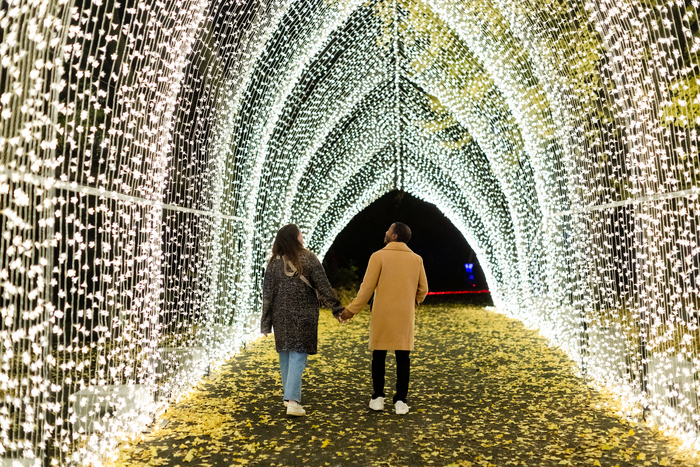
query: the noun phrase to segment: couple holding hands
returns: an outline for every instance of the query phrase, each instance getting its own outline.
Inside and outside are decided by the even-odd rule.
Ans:
[[[369,404],[370,409],[380,411],[384,409],[384,383],[386,354],[388,350],[395,350],[397,369],[396,392],[393,399],[397,415],[408,413],[407,397],[410,371],[410,353],[414,344],[415,307],[427,296],[428,287],[422,258],[410,250],[406,244],[411,238],[411,229],[406,225],[396,221],[386,232],[384,241],[386,246],[372,255],[356,298],[345,308],[338,302],[319,259],[303,246],[303,238],[299,227],[293,224],[286,225],[278,231],[272,249],[272,255],[264,274],[261,332],[266,336],[274,330],[276,349],[278,353],[287,415],[302,416],[306,413],[301,404],[301,382],[308,355],[317,353],[319,309],[319,300],[329,307],[340,322],[344,322],[359,313],[374,295],[371,313],[369,347],[373,352],[372,359],[373,394]]]

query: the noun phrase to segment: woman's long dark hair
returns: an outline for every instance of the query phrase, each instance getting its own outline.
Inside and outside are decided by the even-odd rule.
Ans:
[[[300,233],[299,227],[295,224],[288,224],[278,230],[272,249],[273,257],[278,255],[281,256],[286,256],[291,263],[297,268],[297,275],[303,275],[303,269],[300,258],[300,254],[304,249],[303,245],[299,242],[298,237]]]

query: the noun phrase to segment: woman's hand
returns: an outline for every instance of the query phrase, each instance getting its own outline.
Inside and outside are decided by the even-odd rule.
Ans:
[[[335,317],[340,324],[344,324],[348,321],[347,319],[343,317],[343,315],[346,310],[347,309],[343,308],[340,313],[338,313]]]

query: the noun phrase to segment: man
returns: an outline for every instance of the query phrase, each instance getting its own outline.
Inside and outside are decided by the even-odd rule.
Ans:
[[[408,414],[407,396],[409,383],[410,365],[409,354],[414,345],[415,308],[427,295],[428,287],[422,258],[410,250],[406,244],[411,239],[411,229],[406,225],[396,221],[386,233],[384,241],[386,246],[371,256],[364,278],[357,296],[341,315],[342,320],[350,319],[360,312],[374,294],[370,327],[369,349],[373,350],[372,365],[373,395],[368,406],[373,410],[380,411],[384,409],[384,391],[385,361],[387,350],[395,350],[397,372],[396,393],[393,399],[397,414]]]

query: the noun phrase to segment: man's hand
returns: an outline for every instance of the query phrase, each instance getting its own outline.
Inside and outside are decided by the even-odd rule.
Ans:
[[[340,324],[345,324],[347,321],[347,319],[343,318],[343,312],[347,311],[346,310],[344,307],[337,315],[334,315],[337,320]]]
[[[340,318],[346,321],[354,317],[354,314],[345,308],[340,315]]]

